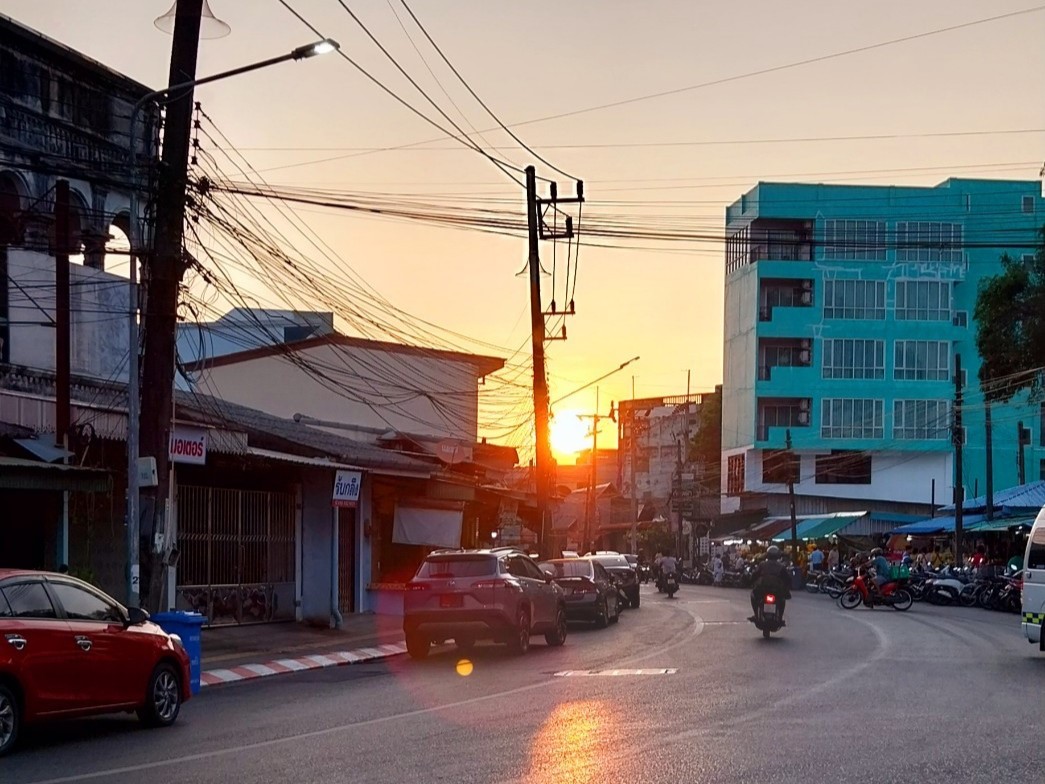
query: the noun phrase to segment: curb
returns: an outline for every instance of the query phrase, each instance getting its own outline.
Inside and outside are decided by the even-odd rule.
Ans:
[[[201,673],[201,687],[237,682],[294,672],[378,661],[406,653],[405,641],[348,651],[323,654],[313,654],[300,657],[275,660],[260,664],[247,664],[228,668],[209,670]]]

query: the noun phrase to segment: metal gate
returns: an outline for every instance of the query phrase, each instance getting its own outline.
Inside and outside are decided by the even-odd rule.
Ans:
[[[177,597],[178,607],[204,613],[212,624],[263,622],[293,618],[295,579],[295,525],[296,499],[292,493],[230,489],[180,485],[177,489],[177,536],[179,553]]]

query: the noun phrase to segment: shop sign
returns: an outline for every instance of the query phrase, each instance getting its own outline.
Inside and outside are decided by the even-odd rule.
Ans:
[[[171,432],[169,448],[169,459],[174,463],[200,465],[206,465],[207,441],[207,429],[176,425]]]
[[[349,470],[338,470],[336,474],[332,498],[332,507],[355,508],[358,503],[361,486],[361,472]]]

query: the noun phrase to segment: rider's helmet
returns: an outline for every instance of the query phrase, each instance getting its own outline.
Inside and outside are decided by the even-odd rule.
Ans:
[[[778,560],[781,556],[781,552],[780,548],[775,545],[771,545],[766,551],[766,558],[774,561]]]
[[[873,548],[870,553],[871,558],[876,558],[884,553],[881,548]]]

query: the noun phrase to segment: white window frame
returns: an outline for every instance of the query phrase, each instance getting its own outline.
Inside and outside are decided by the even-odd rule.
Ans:
[[[964,228],[962,223],[935,221],[898,221],[896,225],[896,261],[901,262],[934,262],[961,263],[964,258]]]
[[[951,401],[947,399],[895,399],[893,407],[892,437],[897,440],[945,440],[950,437],[951,423]]]
[[[953,287],[951,281],[942,280],[905,279],[896,281],[894,309],[895,319],[901,321],[919,321],[942,322],[952,320],[953,306]],[[946,299],[946,309],[944,309],[944,299]]]
[[[885,340],[837,338],[839,339],[824,339],[821,353],[822,359],[822,379],[885,379]]]
[[[859,219],[830,219],[824,221],[824,259],[885,261],[887,244],[886,221]]]
[[[821,439],[882,439],[884,435],[884,400],[865,398],[822,398],[821,403]]]
[[[884,280],[846,279],[824,280],[823,291],[824,320],[884,320],[886,315],[885,297],[886,291]]]
[[[923,340],[896,340],[894,346],[894,365],[893,380],[935,381],[950,381],[952,377],[951,368],[951,343],[947,341]],[[939,360],[942,356],[945,363],[942,367]],[[908,364],[908,358],[912,358],[913,364]],[[922,366],[917,366],[921,360]]]

